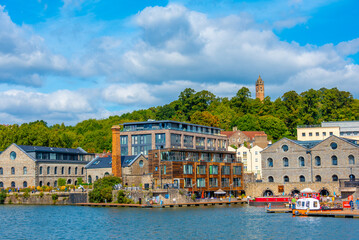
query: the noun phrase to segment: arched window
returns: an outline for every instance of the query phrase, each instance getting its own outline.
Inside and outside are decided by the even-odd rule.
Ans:
[[[98,176],[96,176],[95,180],[96,178],[96,182],[98,180]]]
[[[54,183],[54,187],[57,187],[57,181],[55,179]]]
[[[23,184],[23,188],[27,188],[28,184],[27,186],[27,181],[24,181]]]
[[[62,167],[61,169],[61,173],[63,176],[64,173],[64,169],[66,168]]]
[[[350,165],[354,165],[355,163],[355,159],[353,155],[349,155],[348,157],[349,163]]]
[[[47,186],[50,186],[50,182],[47,182]]]
[[[13,166],[11,169],[11,174],[14,175],[15,173],[15,168]]]
[[[332,165],[338,165],[338,161],[336,156],[334,154],[331,158],[332,160]]]
[[[107,172],[105,172],[104,176],[108,176],[110,174]]]
[[[78,171],[78,167],[75,167],[75,175],[77,175]]]
[[[305,178],[302,174],[299,178],[300,182],[305,182]]]
[[[54,174],[57,174],[57,167],[54,167]]]
[[[285,183],[288,182],[289,182],[289,177],[288,176],[284,176],[284,178],[283,178]]]
[[[304,157],[300,156],[298,159],[299,161],[299,165],[300,167],[304,167],[305,166],[305,162]]]
[[[3,168],[1,166],[0,171],[0,175],[3,175]]]
[[[315,166],[321,166],[321,158],[318,156],[316,156],[315,159]]]
[[[27,173],[27,167],[23,167],[23,174],[26,175]]]
[[[283,160],[283,167],[288,167],[289,165],[289,161],[287,157],[284,157]]]
[[[268,182],[274,182],[274,178],[271,176],[268,177]]]
[[[321,176],[320,175],[316,175],[315,178],[316,183],[317,182],[321,182]]]
[[[140,160],[139,162],[139,166],[142,168],[144,164],[143,160]]]
[[[92,184],[92,178],[90,174],[88,177],[88,183],[91,184]]]
[[[68,179],[67,184],[71,184],[72,183],[71,179]]]
[[[39,169],[39,174],[42,174],[43,172],[43,167],[41,165]]]
[[[338,176],[336,175],[332,175],[332,181],[338,181]]]
[[[47,169],[47,173],[49,176],[50,172],[50,166],[48,166]]]
[[[11,182],[11,187],[14,188],[16,187],[16,185],[14,181]]]
[[[69,167],[68,169],[68,173],[70,176],[71,172],[71,167]]]
[[[43,186],[43,182],[41,180],[39,183],[40,188],[41,187]]]
[[[271,158],[269,158],[268,157],[267,162],[268,167],[273,167],[273,159]]]
[[[350,181],[355,181],[355,175],[351,174],[349,176]]]
[[[84,173],[84,168],[82,167],[81,172],[82,176]]]
[[[0,182],[0,188],[1,188],[5,187],[3,186],[3,182]]]

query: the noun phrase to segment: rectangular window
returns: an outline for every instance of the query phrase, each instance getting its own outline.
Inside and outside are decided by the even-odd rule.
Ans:
[[[209,168],[210,173],[208,174],[218,174],[218,166],[214,165],[210,165]]]
[[[155,143],[158,144],[165,144],[166,139],[165,138],[165,133],[160,133],[162,134],[155,134]]]
[[[218,187],[218,179],[216,178],[209,178],[209,186],[212,187]]]
[[[210,150],[215,150],[215,139],[208,138],[207,141],[207,149]]]
[[[321,133],[324,135],[322,136],[326,136],[326,132]]]
[[[233,174],[236,175],[241,175],[242,174],[241,170],[241,166],[234,166],[233,169]]]
[[[328,133],[330,134],[331,137],[333,134],[333,132]]]
[[[311,133],[310,131],[309,136],[312,136],[312,132]]]
[[[172,134],[170,135],[171,141],[171,146],[174,147],[180,147],[181,145],[181,135],[179,134]]]
[[[122,147],[121,145],[121,155],[123,156],[127,156],[128,154],[128,147],[126,146],[127,147]]]
[[[123,145],[127,145],[128,143],[128,136],[120,136],[120,144]]]
[[[205,178],[198,178],[197,181],[197,187],[201,188],[202,187],[206,187]]]
[[[222,178],[221,181],[221,187],[229,187],[229,178]]]
[[[200,137],[196,137],[196,148],[199,149],[205,149],[205,138]]]
[[[316,136],[319,136],[319,132],[316,132]]]
[[[230,166],[222,166],[221,170],[221,174],[224,175],[230,175]]]
[[[241,179],[239,178],[233,178],[233,187],[240,187],[241,185]]]
[[[204,165],[198,165],[197,168],[197,174],[206,174],[206,166]]]
[[[50,153],[50,160],[56,160],[56,153]]]
[[[303,132],[302,135],[304,137],[307,135]]]
[[[184,174],[193,174],[193,166],[191,165],[185,165],[184,164],[183,169]]]
[[[189,148],[193,148],[193,136],[190,136],[184,135],[184,147]]]
[[[185,188],[191,188],[192,186],[192,178],[185,178],[184,185]]]

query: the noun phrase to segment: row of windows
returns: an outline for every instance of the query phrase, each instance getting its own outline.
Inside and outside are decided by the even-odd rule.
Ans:
[[[185,178],[184,185],[185,188],[191,188],[196,185],[199,189],[200,188],[206,187],[206,179],[204,178],[197,178],[196,184],[192,184],[192,178]],[[209,178],[209,183],[208,181],[209,187],[219,187],[218,185],[218,178]],[[221,185],[220,187],[230,187],[230,179],[228,178],[221,178]],[[241,179],[239,178],[233,178],[233,187],[240,187],[241,185]]]
[[[335,150],[335,148],[336,150],[338,146],[336,142],[331,142],[330,145],[331,149]],[[281,146],[283,152],[287,152],[289,149],[288,145],[285,145],[285,144]]]
[[[314,180],[316,181],[314,182],[321,182],[322,180],[322,179],[320,175],[316,175]],[[298,180],[300,181],[298,182],[304,182],[306,181],[305,176],[301,175],[300,175]],[[283,182],[290,182],[290,180],[288,176],[284,176],[283,178]],[[333,176],[332,174],[332,181],[338,181],[338,176],[334,174]],[[274,182],[274,180],[273,176],[269,176],[268,178],[268,182]],[[352,174],[350,175],[349,176],[350,180],[355,180],[355,176]]]
[[[27,188],[28,186],[28,185],[27,181],[24,181],[22,186],[23,188]],[[15,188],[16,186],[16,184],[13,180],[10,185],[10,187]],[[0,182],[0,188],[4,188],[4,186],[3,182]]]
[[[301,167],[305,167],[305,161],[304,157],[300,156],[298,159],[298,165]],[[354,165],[355,163],[355,158],[353,155],[349,155],[348,157],[348,161],[349,165]],[[321,158],[318,156],[317,155],[314,159],[314,165],[317,166],[321,166]],[[338,160],[337,156],[333,155],[331,158],[332,165],[334,166],[338,165]],[[290,166],[289,161],[290,160],[286,157],[285,157],[281,160],[283,160],[283,167],[288,167]],[[273,159],[272,158],[268,158],[267,161],[267,167],[274,167]]]
[[[89,175],[88,178],[88,183],[91,184],[92,184],[92,182],[93,180],[91,175]],[[106,176],[111,175],[107,172],[103,175]],[[96,182],[99,178],[97,175],[95,178],[95,180]]]
[[[54,167],[53,174],[58,174],[58,167]],[[27,173],[27,167],[23,167],[23,175],[26,175]],[[41,165],[39,169],[39,174],[42,175],[43,173],[43,168]],[[15,167],[11,167],[11,174],[14,175],[15,175]],[[47,167],[46,173],[49,174],[51,174],[51,168],[49,167]],[[71,175],[72,169],[70,166],[67,170],[67,173]],[[74,170],[74,174],[77,175],[78,173],[78,167],[75,167]],[[3,175],[4,173],[3,169],[4,168],[0,167],[0,175]],[[65,174],[65,167],[62,167],[61,170],[61,174]],[[84,169],[82,166],[81,171],[82,176],[84,173]]]
[[[323,137],[327,136],[327,132],[322,132],[322,136],[325,136]],[[310,132],[309,131],[308,136],[312,137],[310,136],[313,136],[313,134],[314,133]],[[320,133],[319,132],[315,132],[315,136],[320,136]],[[302,136],[305,137],[306,135],[306,133],[304,132],[302,132]],[[332,136],[333,134],[333,132],[329,132],[329,135]]]
[[[191,165],[184,165],[183,168],[183,173],[186,174],[193,174],[193,166]],[[209,168],[209,174],[218,174],[219,166],[215,165],[210,165]],[[197,168],[197,174],[206,174],[206,165],[198,165]],[[222,166],[221,169],[221,174],[224,175],[230,175],[230,166]],[[234,166],[233,169],[233,174],[236,175],[241,175],[241,166]]]
[[[27,188],[28,186],[28,185],[27,181],[25,181],[23,182],[21,187],[23,188]],[[21,186],[16,186],[16,184],[13,180],[10,185],[11,188],[19,187]],[[55,180],[53,184],[53,187],[57,187],[57,180]],[[44,185],[43,181],[40,181],[39,184],[40,188],[41,187]],[[68,179],[67,182],[67,184],[72,184],[72,180],[70,179]],[[3,182],[0,182],[0,188],[4,188],[4,186]],[[46,186],[51,186],[50,182],[47,182]],[[74,183],[76,186],[77,182],[76,179]]]

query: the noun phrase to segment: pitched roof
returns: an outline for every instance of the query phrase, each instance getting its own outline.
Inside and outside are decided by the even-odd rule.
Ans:
[[[221,134],[226,135],[228,138],[232,136],[235,132],[236,131],[221,131]]]
[[[48,152],[59,153],[63,153],[82,154],[86,154],[88,153],[81,148],[72,149],[74,148],[61,148],[53,147],[35,146],[21,145],[17,145],[19,148],[26,152]]]
[[[86,166],[87,169],[106,168],[112,168],[112,156],[109,156],[105,157],[97,157],[89,163]],[[137,154],[139,155],[127,156],[121,156],[121,166],[124,167],[128,167],[132,165],[141,155],[144,156],[141,154]]]
[[[291,140],[297,144],[309,149],[312,148],[321,142],[323,141],[321,140],[305,141]]]
[[[251,139],[254,139],[255,136],[267,136],[264,131],[242,131],[243,135],[244,134]]]

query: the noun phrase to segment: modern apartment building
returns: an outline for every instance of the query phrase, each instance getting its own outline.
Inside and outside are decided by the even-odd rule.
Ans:
[[[150,120],[145,122],[134,122],[121,124],[123,127],[120,134],[121,155],[136,155],[142,153],[147,156],[150,149],[173,148],[206,150],[226,151],[228,144],[226,135],[221,135],[219,128],[199,125],[181,122],[165,120],[161,121],[156,121]]]
[[[151,150],[149,153],[149,167],[151,172],[153,173],[154,185],[161,188],[166,184],[172,184],[176,187],[187,189],[191,192],[195,192],[198,194],[205,194],[206,197],[210,196],[214,196],[214,192],[221,189],[227,192],[231,192],[237,197],[243,189],[243,181],[242,177],[243,173],[243,165],[236,157],[234,152],[206,150],[186,149],[160,149],[158,150]]]

